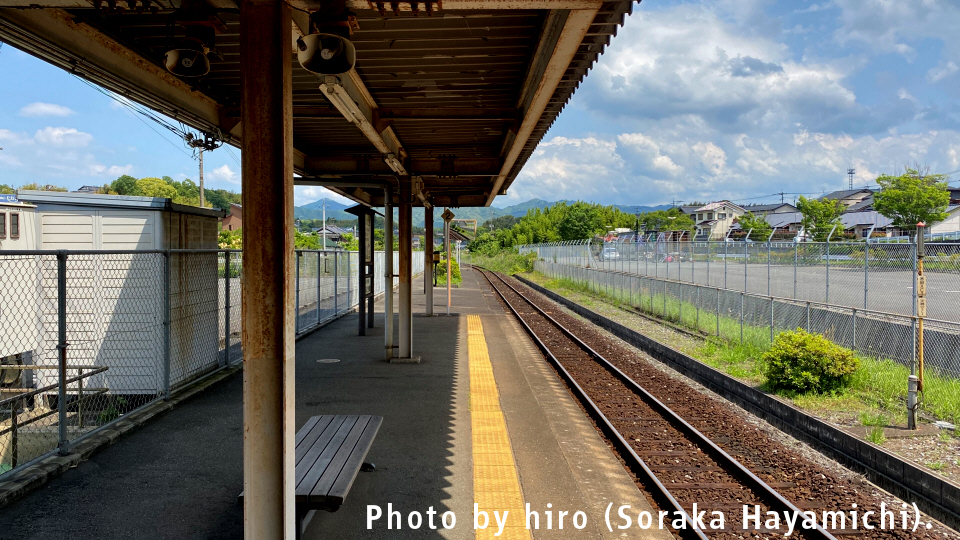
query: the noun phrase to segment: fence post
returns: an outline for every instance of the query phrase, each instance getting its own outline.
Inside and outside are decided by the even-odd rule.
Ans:
[[[830,263],[830,242],[832,235],[837,227],[836,225],[835,225],[828,236],[826,242],[826,294],[825,303],[829,304],[830,281],[829,277]]]
[[[728,247],[729,243],[724,238],[724,277],[723,288],[726,289],[727,287],[727,279],[728,271],[727,267],[728,259]]]
[[[916,237],[911,245],[911,253],[913,277],[912,282],[912,313],[911,326],[912,346],[911,369],[911,375],[916,375],[917,347],[917,257]]]
[[[164,400],[169,400],[170,396],[171,378],[171,353],[170,349],[171,333],[171,307],[170,303],[171,285],[170,259],[171,255],[170,250],[166,249],[163,255],[163,296],[164,302],[163,343],[164,395]]]
[[[864,256],[864,304],[863,308],[868,310],[868,286],[869,264],[868,265],[869,257],[869,242],[865,243]]]
[[[665,279],[663,282],[664,284],[663,291],[663,317],[665,321],[667,317],[667,282]]]
[[[320,325],[320,301],[322,297],[320,296],[320,292],[324,288],[320,285],[321,281],[321,276],[323,276],[323,268],[326,266],[322,264],[324,260],[324,254],[322,251],[318,251],[317,254],[317,324]]]
[[[811,305],[810,301],[806,301],[806,330],[808,333],[811,332]]]
[[[60,249],[57,254],[58,266],[58,343],[57,347],[59,352],[58,365],[59,380],[58,389],[58,422],[59,454],[63,455],[67,454],[69,450],[66,427],[67,420],[66,395],[67,365],[67,356],[66,303],[66,268],[67,252]]]
[[[696,282],[695,265],[696,267],[696,255],[695,242],[691,241],[690,243],[691,249],[691,260],[692,264],[691,269],[691,283]]]
[[[720,298],[721,292],[720,288],[717,288],[716,313],[716,334],[719,338],[720,334]]]
[[[352,308],[353,304],[351,285],[352,284],[351,273],[351,268],[352,264],[351,257],[349,252],[345,252],[346,258],[346,262],[347,270],[346,274],[347,282],[347,304],[346,308],[348,309]]]
[[[798,249],[799,243],[794,239],[795,252],[793,284],[793,299],[797,299],[797,282],[798,260]]]
[[[770,238],[767,243],[768,247],[768,258],[767,271],[768,269],[767,276],[767,292],[768,296],[771,296],[771,257],[772,253],[771,250],[771,246],[772,242],[771,241],[773,233],[772,232]]]
[[[857,346],[856,339],[856,330],[857,312],[856,308],[852,308],[852,350],[856,351]]]
[[[748,291],[748,268],[747,264],[749,256],[749,244],[747,241],[752,231],[752,229],[748,233],[744,240],[744,286],[743,291],[746,292]]]
[[[774,338],[774,298],[770,295],[770,341],[772,345]]]
[[[740,343],[743,344],[744,332],[744,303],[745,293],[741,291],[740,327]]]
[[[707,250],[706,251],[706,282],[707,286],[711,286],[710,275],[710,260],[712,257],[712,251],[711,244],[707,240],[706,245]]]
[[[295,334],[300,333],[300,267],[301,251],[295,251],[295,279],[296,283],[295,288]]]
[[[333,317],[336,317],[338,313],[338,303],[339,291],[338,284],[339,266],[339,262],[338,251],[333,251],[334,259],[334,298]]]
[[[698,283],[696,286],[696,301],[695,299],[696,307],[696,328],[699,332],[699,327],[700,305],[700,287]]]
[[[10,434],[11,468],[15,468],[18,466],[19,442],[19,437],[18,432],[19,428],[18,423],[18,419],[20,404],[20,398],[15,398],[11,405]]]
[[[231,307],[230,288],[230,283],[231,279],[230,272],[230,260],[231,254],[229,250],[225,250],[224,274],[225,278],[224,285],[224,293],[225,297],[224,306],[225,311],[224,314],[225,338],[224,343],[224,355],[225,365],[230,365],[230,311]]]

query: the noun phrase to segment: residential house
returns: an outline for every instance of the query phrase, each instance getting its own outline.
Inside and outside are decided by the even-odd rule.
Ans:
[[[822,196],[818,200],[838,200],[848,208],[856,204],[861,202],[868,197],[871,197],[874,192],[872,189],[864,188],[863,189],[841,190],[832,192]]]
[[[322,237],[325,236],[329,242],[331,241],[337,244],[343,240],[343,236],[347,234],[352,234],[352,230],[328,224],[324,227],[318,228],[313,228],[312,231],[317,235]]]
[[[228,215],[224,217],[221,223],[223,230],[230,231],[237,230],[242,228],[242,205],[231,202]]]
[[[774,203],[772,204],[756,204],[743,206],[744,211],[753,213],[755,216],[764,217],[770,214],[776,214],[798,212],[798,209],[793,205],[789,203]]]
[[[697,238],[715,240],[724,238],[733,226],[735,221],[746,212],[743,208],[729,201],[724,200],[710,203],[697,209],[693,217],[696,224]]]

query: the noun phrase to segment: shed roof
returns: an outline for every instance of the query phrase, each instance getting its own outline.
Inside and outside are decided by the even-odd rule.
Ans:
[[[203,208],[173,203],[169,198],[112,195],[80,192],[60,192],[20,190],[17,196],[22,200],[38,205],[46,204],[106,208],[129,208],[146,209],[219,218],[224,217],[229,213],[218,209]]]

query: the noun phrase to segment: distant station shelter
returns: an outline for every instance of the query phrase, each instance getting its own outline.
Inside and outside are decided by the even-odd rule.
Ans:
[[[454,0],[418,2],[372,2],[364,0],[201,0],[186,2],[71,0],[0,0],[0,40],[180,122],[207,138],[242,148],[243,236],[243,290],[245,533],[248,538],[268,539],[294,536],[294,270],[293,185],[324,186],[367,207],[385,207],[386,230],[393,230],[393,206],[399,209],[399,269],[387,263],[386,273],[399,276],[399,344],[393,345],[392,318],[388,318],[385,350],[395,358],[414,358],[411,293],[412,207],[425,207],[426,237],[432,237],[433,207],[487,206],[506,191],[632,8],[632,0]],[[386,251],[395,249],[389,234]]]

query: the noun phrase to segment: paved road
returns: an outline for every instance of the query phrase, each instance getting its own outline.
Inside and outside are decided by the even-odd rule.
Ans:
[[[829,268],[829,295],[826,287],[827,270],[825,266],[801,266],[770,264],[769,269],[766,263],[750,263],[744,266],[742,257],[738,260],[731,257],[725,266],[722,259],[694,262],[616,261],[591,261],[592,267],[660,277],[765,295],[770,294],[781,297],[829,303],[849,307],[909,315],[913,313],[913,270],[870,269],[866,276],[862,268],[834,267]],[[928,271],[928,318],[960,323],[960,274]],[[571,258],[558,258],[557,262],[569,264],[583,264],[584,259]]]

